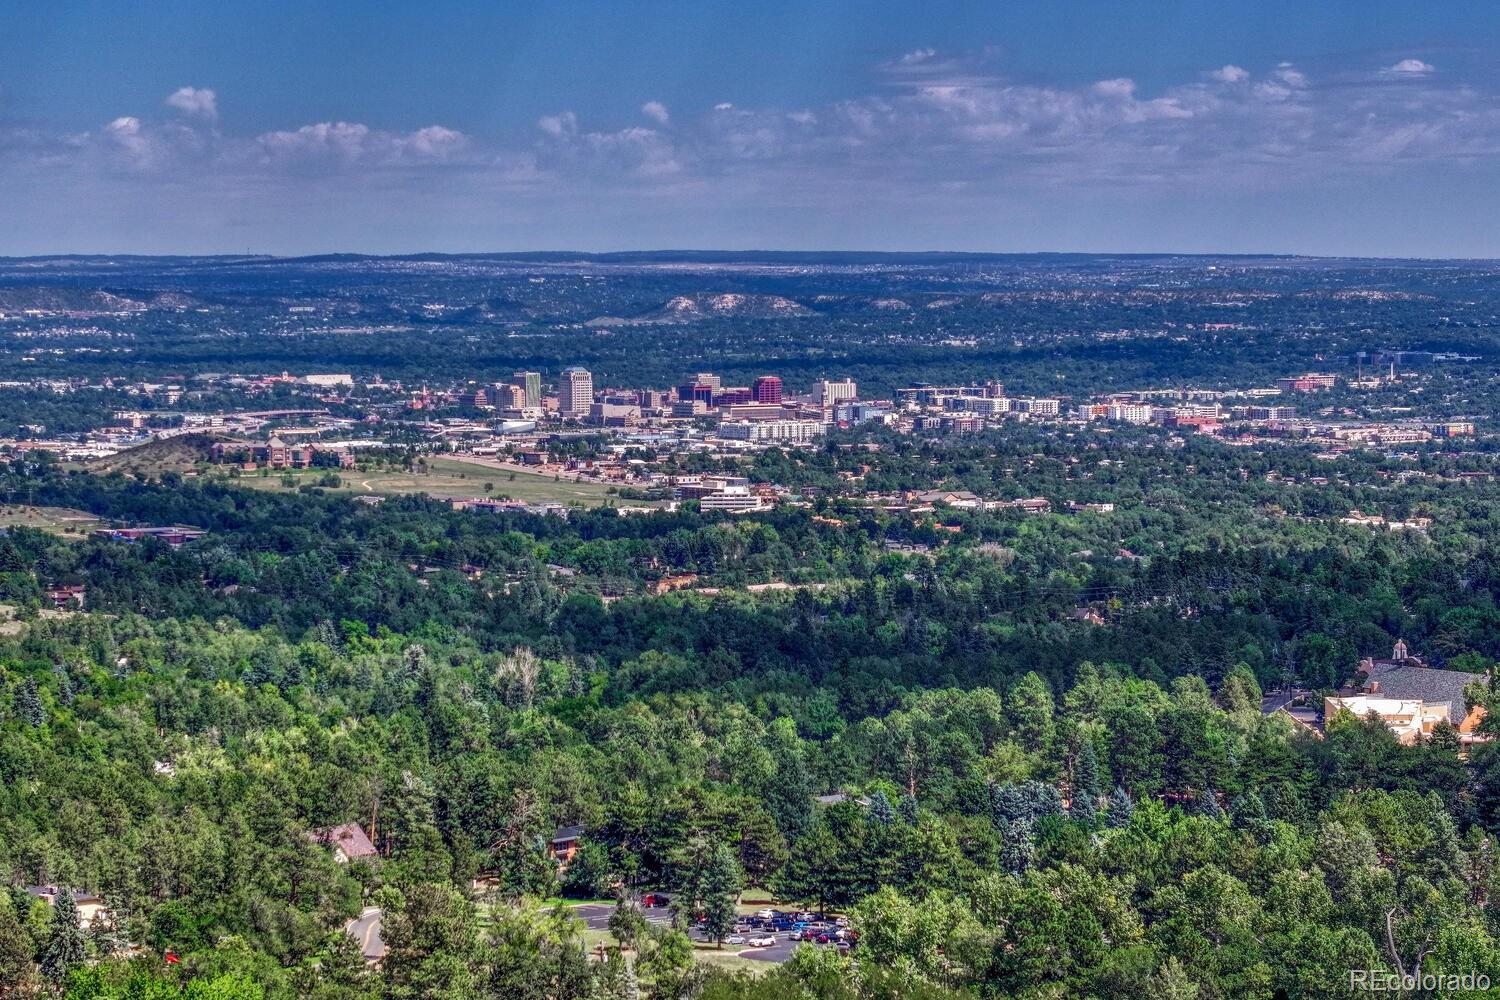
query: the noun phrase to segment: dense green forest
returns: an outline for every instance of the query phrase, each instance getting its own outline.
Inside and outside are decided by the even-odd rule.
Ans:
[[[417,496],[369,504],[316,490],[262,493],[200,478],[93,476],[31,461],[0,469],[5,500],[80,509],[114,524],[194,525],[208,534],[179,548],[13,528],[0,539],[0,596],[19,618],[0,641],[0,861],[12,888],[0,897],[0,995],[94,997],[814,998],[959,997],[1237,998],[1347,996],[1350,972],[1496,973],[1500,754],[1488,744],[1463,752],[1451,726],[1407,747],[1380,724],[1334,718],[1322,739],[1261,708],[1261,692],[1289,682],[1331,689],[1400,636],[1431,662],[1476,673],[1467,698],[1490,704],[1485,672],[1500,654],[1494,483],[1458,477],[1475,459],[1427,452],[1411,462],[1359,452],[1330,463],[1296,448],[1257,452],[1151,431],[1079,434],[1025,427],[959,440],[836,437],[819,451],[762,453],[750,474],[808,489],[809,503],[745,518],[578,509],[567,517],[466,512]],[[700,962],[684,927],[719,913],[747,886],[850,918],[859,940],[851,954],[812,946],[758,973]],[[1053,512],[883,509],[849,494],[847,473],[878,492],[945,484],[995,497],[1047,495]],[[649,890],[676,895],[679,927],[619,920],[604,955],[556,899],[638,898]],[[349,822],[368,829],[380,858],[342,865],[308,834]],[[68,903],[48,906],[22,887],[54,884],[99,895],[108,916],[80,929]],[[385,961],[370,967],[343,926],[368,906],[384,912]],[[1340,521],[1352,509],[1433,518],[1426,531],[1383,531]],[[544,849],[555,827],[583,826],[578,856],[561,871]],[[48,587],[83,585],[83,612],[42,611]],[[719,592],[653,594],[655,581],[682,573]],[[739,585],[776,580],[809,587],[754,595]],[[1068,509],[1108,500],[1113,512]]]
[[[581,658],[488,651],[438,628],[412,637],[348,622],[293,637],[229,624],[90,615],[39,624],[2,648],[8,706],[0,733],[0,863],[22,879],[94,887],[115,919],[82,935],[70,960],[47,964],[67,928],[21,891],[0,903],[0,968],[16,970],[29,950],[73,996],[166,996],[190,982],[189,996],[622,996],[618,963],[587,964],[573,928],[526,899],[684,884],[704,844],[727,848],[744,877],[810,903],[852,912],[861,933],[856,961],[810,953],[755,981],[692,966],[678,931],[656,930],[627,959],[654,996],[1199,996],[1336,995],[1346,969],[1494,969],[1495,844],[1489,832],[1500,817],[1500,758],[1487,750],[1466,766],[1451,734],[1404,748],[1379,724],[1346,723],[1320,741],[1259,712],[1259,688],[1248,669],[1231,668],[1215,689],[1190,676],[1163,686],[1112,666],[1082,665],[1066,690],[1029,671],[1003,687],[907,689],[874,716],[846,710],[826,687],[748,698],[713,689],[673,690],[681,665],[650,651],[615,669]],[[338,867],[306,831],[372,815],[384,862]],[[370,972],[337,928],[366,898],[386,907],[390,957]],[[533,846],[559,823],[582,823],[590,832],[563,885]],[[813,808],[815,792],[861,788],[870,802]],[[477,904],[467,887],[480,871],[496,877],[499,901]],[[88,964],[119,953],[128,940],[146,953]],[[637,694],[619,692],[618,673],[637,678]]]

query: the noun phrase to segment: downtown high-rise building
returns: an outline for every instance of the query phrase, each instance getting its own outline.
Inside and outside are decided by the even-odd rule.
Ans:
[[[562,415],[579,417],[588,415],[593,401],[593,386],[591,372],[580,366],[571,366],[562,371],[559,383],[559,411]]]
[[[783,383],[780,377],[767,375],[756,378],[752,386],[752,394],[755,402],[761,404],[780,405],[783,400]]]
[[[814,405],[825,407],[831,407],[843,402],[857,398],[857,388],[854,381],[846,379],[836,381],[824,380],[814,383],[812,394],[812,401]]]
[[[524,391],[525,397],[524,406],[530,408],[541,407],[541,374],[533,371],[518,371],[513,373],[510,384],[520,388]]]

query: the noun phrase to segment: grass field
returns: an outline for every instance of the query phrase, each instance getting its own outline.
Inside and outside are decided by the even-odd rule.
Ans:
[[[603,485],[556,481],[549,476],[504,471],[445,458],[430,459],[427,472],[338,470],[343,485],[331,491],[354,494],[364,493],[389,495],[422,493],[439,498],[472,497],[485,495],[504,496],[527,502],[551,501],[594,506],[619,502]],[[292,489],[305,485],[315,485],[326,473],[324,469],[270,472],[264,477],[258,472],[248,473],[230,481],[243,487],[272,491],[285,491],[284,476],[291,475],[293,482]],[[494,489],[485,491],[488,483]]]
[[[82,538],[101,523],[99,519],[86,512],[64,508],[22,505],[2,505],[0,509],[0,527],[16,527],[21,526],[39,529],[66,538]]]

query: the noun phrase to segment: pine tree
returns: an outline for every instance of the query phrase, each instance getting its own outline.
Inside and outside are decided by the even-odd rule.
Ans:
[[[68,670],[61,663],[54,667],[53,673],[56,679],[57,693],[57,701],[67,707],[73,703],[75,696],[75,688]]]
[[[896,814],[888,798],[883,790],[877,789],[870,797],[868,809],[869,820],[874,824],[887,827],[896,821]]]
[[[1096,803],[1101,794],[1099,766],[1092,740],[1084,738],[1074,766],[1073,784],[1074,798],[1085,795]]]
[[[606,960],[596,968],[593,985],[593,1000],[639,1000],[641,993],[638,981],[634,970],[619,951],[612,951]]]
[[[919,805],[915,796],[909,793],[902,797],[899,807],[900,820],[909,825],[915,825],[917,821],[919,812]]]
[[[1097,821],[1098,813],[1095,796],[1080,789],[1075,789],[1073,798],[1070,805],[1070,814],[1073,819],[1087,827],[1092,828]]]
[[[1134,809],[1133,803],[1129,795],[1122,786],[1118,786],[1110,798],[1106,819],[1106,826],[1116,829],[1123,828],[1129,825]]]
[[[1223,813],[1214,790],[1205,788],[1199,795],[1196,804],[1200,814],[1211,819],[1222,819]]]
[[[1094,740],[1085,738],[1079,750],[1079,757],[1073,765],[1073,803],[1070,810],[1076,820],[1086,826],[1094,826],[1100,818],[1100,760],[1094,752]]]
[[[79,914],[71,889],[59,888],[53,903],[47,938],[42,947],[39,962],[42,974],[53,983],[62,984],[69,971],[83,962],[85,958],[85,945],[83,933],[79,925]]]
[[[22,997],[30,995],[34,975],[32,965],[32,942],[21,923],[7,895],[0,893],[0,997]]]
[[[704,916],[704,931],[722,947],[722,940],[732,931],[736,918],[736,908],[743,885],[740,869],[732,851],[723,843],[713,846],[703,873],[700,890]]]
[[[1033,864],[1035,857],[1034,823],[1027,818],[1007,822],[1002,829],[1002,841],[999,858],[1003,868],[1010,873],[1019,875]]]
[[[16,692],[14,699],[15,712],[19,719],[33,728],[39,728],[45,723],[45,711],[34,679],[28,677]]]

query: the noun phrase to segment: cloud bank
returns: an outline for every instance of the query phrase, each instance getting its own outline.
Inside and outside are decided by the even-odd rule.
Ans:
[[[1128,199],[1287,197],[1329,186],[1387,183],[1434,169],[1468,171],[1491,179],[1500,143],[1500,102],[1494,92],[1442,77],[1431,64],[1413,56],[1363,71],[1324,76],[1288,62],[1257,68],[1228,64],[1148,92],[1130,77],[1108,78],[1066,86],[1011,79],[997,69],[997,52],[947,53],[920,47],[874,65],[866,93],[823,104],[797,107],[742,107],[709,98],[696,110],[643,100],[636,122],[607,123],[568,107],[539,118],[531,135],[473,136],[437,121],[409,132],[338,119],[244,135],[221,117],[215,90],[184,85],[163,99],[172,113],[158,118],[126,108],[81,134],[0,123],[0,192],[0,201],[27,199],[22,215],[40,224],[36,198],[83,206],[127,198],[186,215],[206,197],[274,218],[288,206],[335,205],[346,213],[369,212],[404,196],[420,206],[430,231],[441,233],[444,212],[480,218],[489,210],[512,226],[589,211],[599,227],[632,225],[644,212],[711,213],[720,231],[753,210],[789,218],[811,212],[806,231],[816,235],[856,210],[907,216],[926,209],[955,216],[987,209],[1010,212],[1036,198],[1123,205]]]

